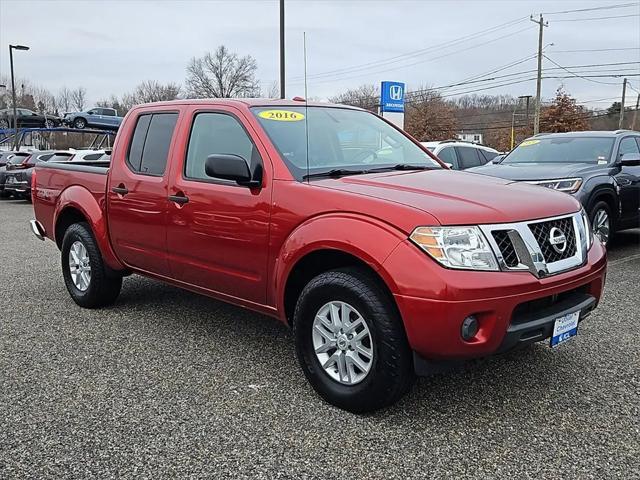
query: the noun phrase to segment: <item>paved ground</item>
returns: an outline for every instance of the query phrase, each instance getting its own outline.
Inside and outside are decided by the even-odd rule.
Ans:
[[[273,320],[137,276],[126,279],[118,304],[100,311],[81,310],[71,301],[62,283],[58,253],[52,242],[39,242],[26,230],[32,207],[24,202],[1,201],[0,206],[0,350],[0,478],[157,478],[161,477],[276,478],[631,478],[640,478],[640,349],[636,330],[640,316],[640,231],[627,232],[613,248],[605,298],[599,309],[581,327],[579,337],[556,351],[539,344],[519,353],[479,362],[459,372],[420,380],[409,396],[392,409],[369,416],[356,416],[326,405],[316,396],[298,368],[288,330]]]

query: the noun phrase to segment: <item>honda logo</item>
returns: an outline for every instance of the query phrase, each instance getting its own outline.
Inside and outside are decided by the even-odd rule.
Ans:
[[[390,86],[389,95],[390,99],[397,101],[398,101],[402,100],[403,94],[403,90],[402,86],[398,85],[392,85]]]

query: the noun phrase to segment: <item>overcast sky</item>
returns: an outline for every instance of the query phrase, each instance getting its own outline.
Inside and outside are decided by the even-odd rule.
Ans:
[[[411,87],[448,85],[501,68],[492,77],[536,69],[534,57],[505,70],[502,66],[533,56],[537,49],[537,26],[527,18],[531,14],[548,13],[549,27],[544,30],[544,44],[555,43],[544,51],[561,66],[630,62],[640,62],[640,2],[595,0],[555,1],[484,0],[480,1],[326,0],[286,0],[287,97],[304,94],[302,32],[307,31],[309,96],[325,98],[350,87],[387,80],[404,81]],[[251,54],[258,62],[258,76],[266,93],[278,76],[278,0],[127,1],[123,0],[85,1],[58,1],[0,0],[0,75],[9,75],[8,43],[30,45],[31,51],[14,53],[16,74],[55,92],[62,86],[85,86],[90,104],[111,94],[121,95],[145,80],[184,83],[186,64],[192,56],[200,56],[222,44],[241,55]],[[551,97],[561,81],[578,100],[602,109],[621,95],[622,78],[571,79],[544,79],[542,97]],[[640,63],[604,67],[580,67],[573,71],[606,69],[629,75],[631,86],[640,91]],[[531,80],[476,93],[535,94],[535,81]],[[628,7],[568,13],[550,13],[568,10],[632,4]],[[504,83],[514,79],[529,78],[527,74],[493,82]],[[484,83],[471,83],[465,90],[486,87]],[[567,76],[567,72],[557,69],[548,75]],[[451,95],[464,90],[457,87],[444,91]],[[545,67],[556,67],[545,59]]]

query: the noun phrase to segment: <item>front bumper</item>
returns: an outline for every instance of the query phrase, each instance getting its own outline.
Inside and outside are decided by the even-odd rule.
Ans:
[[[506,351],[519,345],[543,340],[551,335],[554,320],[567,313],[582,311],[580,319],[584,319],[599,301],[606,276],[606,253],[603,246],[596,241],[590,250],[585,264],[573,270],[539,279],[528,272],[484,272],[451,270],[440,267],[430,260],[424,270],[425,262],[417,248],[397,248],[383,265],[398,283],[394,296],[404,323],[410,345],[418,357],[431,361],[479,358]],[[469,341],[462,340],[461,331],[462,320],[473,314],[479,321],[479,332]]]

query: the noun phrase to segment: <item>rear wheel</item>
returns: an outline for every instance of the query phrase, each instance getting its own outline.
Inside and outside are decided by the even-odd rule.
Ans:
[[[603,201],[598,201],[592,208],[589,215],[594,235],[596,235],[604,245],[607,245],[612,239],[614,232],[614,219],[609,205]]]
[[[0,129],[8,129],[10,125],[8,120],[6,119],[0,119]]]
[[[47,128],[54,128],[56,125],[54,121],[55,120],[49,119],[45,119],[44,123],[44,127]]]
[[[294,333],[298,359],[307,378],[315,389],[326,401],[351,412],[360,413],[376,410],[393,404],[408,391],[414,378],[412,357],[401,320],[391,299],[374,276],[364,270],[349,268],[322,273],[309,282],[300,295],[294,312]]]
[[[122,282],[122,277],[113,272],[105,265],[93,235],[87,223],[77,223],[70,226],[65,233],[62,245],[61,256],[63,275],[66,287],[74,301],[79,305],[86,308],[95,308],[113,303],[119,295]]]
[[[73,126],[78,129],[83,129],[86,127],[87,123],[85,119],[83,118],[76,118],[73,123]]]

